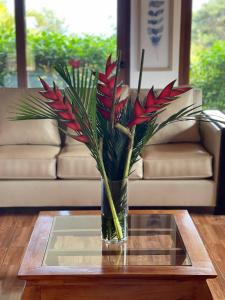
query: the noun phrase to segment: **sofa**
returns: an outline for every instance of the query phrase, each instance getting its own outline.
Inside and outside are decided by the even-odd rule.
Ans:
[[[1,88],[0,93],[0,207],[31,207],[58,206],[95,207],[100,205],[101,197],[101,180],[94,161],[85,145],[59,134],[56,121],[48,120],[9,121],[9,117],[13,116],[17,104],[27,96],[41,97],[36,89],[23,89]],[[223,204],[221,192],[221,163],[223,159],[222,153],[223,127],[220,123],[214,121],[202,122],[196,120],[176,122],[159,131],[145,147],[129,179],[128,189],[129,205],[141,207],[163,206],[188,207],[196,206],[217,208]],[[202,92],[196,89],[188,92],[172,103],[158,118],[162,120],[184,106],[192,104],[201,105],[202,99]],[[208,116],[217,114],[224,119],[224,114],[214,111],[207,111]],[[141,90],[141,97],[145,96],[147,91]],[[130,94],[134,97],[136,91],[131,89]]]

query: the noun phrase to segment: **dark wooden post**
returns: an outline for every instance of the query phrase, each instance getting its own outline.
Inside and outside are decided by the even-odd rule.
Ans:
[[[117,3],[117,45],[118,49],[120,49],[122,53],[121,64],[121,78],[125,83],[129,85],[130,71],[130,21],[131,5],[131,1],[129,0],[118,0]]]
[[[15,0],[15,14],[16,34],[16,44],[17,64],[18,85],[18,87],[27,87],[27,81],[26,60],[26,37],[25,16],[25,5],[24,0]]]
[[[179,69],[179,85],[185,85],[189,84],[190,59],[191,39],[192,16],[192,0],[182,0],[181,5],[181,21],[180,42],[180,48]]]

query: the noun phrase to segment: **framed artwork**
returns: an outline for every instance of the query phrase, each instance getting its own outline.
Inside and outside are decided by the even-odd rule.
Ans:
[[[161,71],[168,70],[172,70],[172,57],[173,35],[173,0],[141,0],[140,3],[140,52],[141,54],[141,49],[145,49],[145,53],[144,70]]]

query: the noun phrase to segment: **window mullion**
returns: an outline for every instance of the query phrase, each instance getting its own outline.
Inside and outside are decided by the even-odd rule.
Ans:
[[[25,17],[25,0],[15,0],[15,14],[16,34],[16,44],[17,64],[18,83],[18,87],[27,87],[27,81],[26,60],[26,38]]]
[[[118,0],[117,3],[117,48],[121,50],[122,52],[122,57],[121,74],[122,78],[121,78],[125,83],[129,85],[130,69],[130,16],[131,4],[131,0],[124,0],[122,1]]]

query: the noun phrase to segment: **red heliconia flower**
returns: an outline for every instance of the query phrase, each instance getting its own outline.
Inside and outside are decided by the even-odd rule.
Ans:
[[[70,59],[68,63],[69,63],[69,64],[72,68],[76,69],[80,67],[80,60]]]
[[[146,99],[144,106],[140,103],[139,99],[137,98],[134,105],[134,118],[128,125],[129,128],[147,121],[149,121],[157,116],[158,115],[154,114],[156,112],[172,102],[174,100],[178,98],[176,97],[186,92],[192,88],[190,87],[173,88],[174,84],[176,80],[170,82],[161,92],[157,97],[154,91],[154,90],[153,86],[148,93]]]
[[[108,80],[108,78],[112,73],[115,68],[116,68],[116,63],[117,65],[116,61],[114,62],[112,62],[111,58],[111,54],[106,61],[105,74],[107,78]]]
[[[171,82],[164,88],[156,99],[156,104],[167,104],[172,101],[178,98],[176,97],[192,89],[191,87],[187,87],[173,88],[174,84],[175,84],[176,80],[175,80]]]
[[[100,108],[98,108],[98,109],[104,119],[105,118],[106,120],[110,120],[110,112],[102,109]]]
[[[48,106],[52,108],[56,114],[57,114],[67,127],[77,132],[80,135],[73,136],[73,138],[81,142],[86,143],[88,142],[88,138],[86,136],[82,135],[82,131],[80,126],[76,119],[75,118],[74,114],[73,114],[71,105],[68,99],[62,95],[62,93],[58,87],[54,84],[53,90],[41,77],[40,80],[43,86],[44,90],[45,91],[40,91],[40,94],[47,99],[49,100],[46,102]]]
[[[137,125],[150,120],[152,117],[153,116],[149,116],[147,112],[145,107],[142,106],[138,98],[137,98],[134,104],[134,118],[128,125],[128,127],[134,127],[132,126]]]
[[[122,109],[123,109],[127,102],[127,99],[121,101],[118,103],[119,104],[115,106],[115,112],[116,118],[120,113]],[[101,114],[106,120],[110,120],[110,111],[106,110],[103,109],[99,107],[98,109]]]
[[[42,85],[45,90],[46,91],[50,91],[51,89],[49,85],[40,77],[39,78]]]
[[[113,93],[115,81],[115,75],[112,74],[116,67],[117,62],[112,62],[111,58],[111,54],[107,59],[105,69],[105,73],[99,73],[99,78],[98,78],[100,83],[97,86],[97,96],[99,104],[98,106],[98,110],[101,114],[106,120],[110,120],[110,112],[112,108],[113,102]],[[118,119],[122,110],[126,104],[127,103],[127,99],[120,100],[122,93],[122,87],[120,83],[116,88],[115,99],[116,97],[115,112],[115,118]]]
[[[87,136],[83,135],[78,135],[76,136],[72,136],[72,138],[80,142],[84,143],[88,143],[88,139]]]

